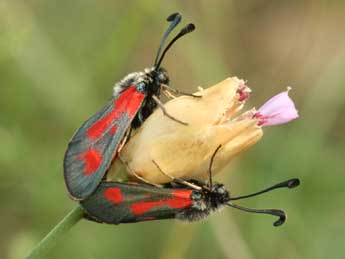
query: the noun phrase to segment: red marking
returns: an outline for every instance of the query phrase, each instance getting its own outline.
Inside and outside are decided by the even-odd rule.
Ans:
[[[171,194],[175,197],[181,198],[184,199],[190,199],[191,193],[192,195],[192,190],[173,190]]]
[[[132,95],[131,98],[131,102],[127,101],[127,107],[124,107],[130,115],[131,117],[135,115],[137,112],[145,96],[143,93],[136,91],[136,87],[135,86],[131,86],[132,89],[128,95],[128,96]],[[124,98],[128,98],[129,100],[129,96]]]
[[[110,131],[110,134],[114,135],[117,129],[117,127],[115,126],[113,126]]]
[[[82,160],[84,160],[85,166],[83,173],[88,176],[89,176],[96,172],[100,165],[102,160],[102,156],[101,155],[96,149],[91,148],[81,155],[82,156]]]
[[[132,212],[136,215],[140,215],[145,213],[156,207],[161,207],[165,206],[169,207],[173,209],[185,208],[191,206],[193,201],[189,198],[192,192],[191,190],[176,190],[172,192],[172,195],[174,195],[174,197],[165,199],[166,200],[152,201],[146,201],[133,203],[130,207]]]
[[[115,100],[113,110],[107,114],[102,118],[95,122],[86,132],[87,136],[93,140],[97,140],[122,113],[125,112],[129,113],[129,116],[132,117],[134,116],[140,107],[145,96],[143,93],[137,91],[135,86],[130,86],[119,95],[118,99]],[[116,127],[111,129],[111,133],[114,134],[116,130]]]
[[[111,202],[115,204],[121,203],[123,200],[123,196],[120,189],[115,187],[109,187],[111,188],[107,188],[104,192],[104,196]]]

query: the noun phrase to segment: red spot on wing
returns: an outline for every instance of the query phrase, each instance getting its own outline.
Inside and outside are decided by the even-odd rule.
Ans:
[[[158,201],[146,201],[133,203],[130,208],[133,213],[133,214],[138,215],[144,214],[152,209],[157,207],[161,207],[165,206],[174,209],[184,208],[188,207],[192,205],[192,201],[190,197],[190,196],[192,192],[191,190],[176,190],[172,192],[172,195],[178,194],[177,196],[173,196],[173,197]]]
[[[173,196],[176,197],[186,199],[190,199],[191,193],[192,195],[192,190],[173,190],[172,193]]]
[[[130,94],[127,95],[129,96],[124,98],[131,98],[131,100],[129,104],[125,107],[127,111],[130,115],[131,117],[135,115],[137,112],[145,96],[143,93],[137,91],[135,86],[131,86],[132,90],[131,88]]]
[[[96,149],[92,148],[91,148],[81,155],[81,159],[84,161],[85,165],[83,172],[85,175],[89,176],[96,172],[100,165],[102,160],[102,156],[101,155]]]
[[[97,121],[87,130],[86,135],[93,140],[97,140],[114,122],[122,113],[127,112],[131,118],[134,116],[138,110],[145,96],[143,93],[137,91],[135,86],[130,86],[124,90],[114,102],[112,111]],[[116,131],[116,127],[111,128],[111,132],[113,135]]]
[[[123,197],[122,193],[120,189],[115,187],[109,187],[111,188],[107,188],[104,192],[104,196],[111,202],[115,204],[121,203],[123,201]]]
[[[113,126],[110,131],[110,134],[114,135],[116,133],[117,127],[115,126]]]

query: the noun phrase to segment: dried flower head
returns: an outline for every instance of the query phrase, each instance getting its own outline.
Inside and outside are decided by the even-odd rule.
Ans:
[[[181,120],[188,122],[187,126],[180,124],[165,116],[159,108],[151,115],[121,151],[120,158],[127,167],[129,174],[135,174],[153,183],[164,183],[172,180],[163,173],[177,178],[205,180],[207,174],[211,156],[219,145],[223,145],[215,158],[212,170],[213,174],[217,173],[235,156],[253,145],[262,137],[263,133],[261,126],[272,125],[286,122],[297,117],[297,113],[291,100],[286,92],[279,94],[268,101],[257,111],[253,109],[238,115],[249,96],[250,90],[243,81],[233,76],[205,90],[202,89],[195,94],[203,96],[200,98],[181,96],[166,103],[165,107],[169,114]],[[159,170],[155,163],[159,166],[164,173]]]

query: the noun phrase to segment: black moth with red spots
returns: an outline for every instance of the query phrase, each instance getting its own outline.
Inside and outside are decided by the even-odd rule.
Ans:
[[[162,107],[159,99],[162,87],[166,91],[171,91],[177,93],[182,93],[169,87],[169,78],[165,69],[160,66],[166,53],[177,39],[194,30],[195,26],[192,24],[188,24],[171,40],[162,53],[162,49],[169,34],[181,22],[181,14],[175,13],[166,18],[171,23],[164,35],[158,50],[156,58],[153,67],[147,68],[142,72],[136,72],[130,74],[114,86],[113,97],[101,110],[86,121],[77,131],[69,143],[64,159],[64,176],[66,185],[71,197],[76,200],[83,200],[93,193],[101,181],[117,153],[128,137],[130,137],[131,129],[139,127],[158,105]],[[164,113],[172,119],[180,123],[185,123],[171,116],[162,108]]]
[[[87,218],[98,222],[112,224],[131,223],[154,220],[171,219],[177,219],[185,221],[197,221],[205,218],[211,213],[225,206],[233,207],[242,210],[250,212],[268,214],[278,216],[278,220],[274,222],[274,226],[278,226],[284,223],[286,216],[283,210],[273,209],[265,209],[261,210],[242,207],[232,203],[232,201],[251,197],[274,189],[286,187],[291,188],[299,185],[299,179],[291,179],[254,194],[237,197],[231,197],[229,193],[222,184],[215,184],[211,187],[194,181],[191,184],[196,187],[191,187],[182,183],[174,182],[162,188],[146,184],[110,182],[102,182],[93,195],[81,202],[82,207],[84,208],[87,214]]]
[[[170,219],[177,219],[187,221],[195,221],[205,218],[211,213],[225,206],[228,206],[249,212],[267,214],[278,216],[278,220],[274,222],[274,226],[279,226],[285,222],[286,216],[283,210],[273,209],[251,209],[234,204],[232,201],[248,198],[280,188],[294,188],[300,184],[299,179],[292,179],[277,184],[261,191],[247,195],[235,197],[231,197],[228,190],[221,184],[213,184],[211,170],[214,158],[221,145],[216,150],[211,158],[209,169],[209,181],[207,185],[194,180],[189,182],[178,179],[174,179],[171,183],[167,184],[163,187],[157,187],[152,185],[135,183],[102,182],[93,195],[92,195],[80,203],[87,213],[87,218],[99,222],[111,224],[130,223],[153,220]]]

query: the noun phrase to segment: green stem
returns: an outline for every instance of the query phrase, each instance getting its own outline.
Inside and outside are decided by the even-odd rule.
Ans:
[[[47,252],[50,249],[57,243],[58,239],[81,219],[83,218],[84,214],[84,210],[78,205],[71,211],[39,242],[30,252],[27,256],[26,259],[30,259],[43,258],[43,254]]]

